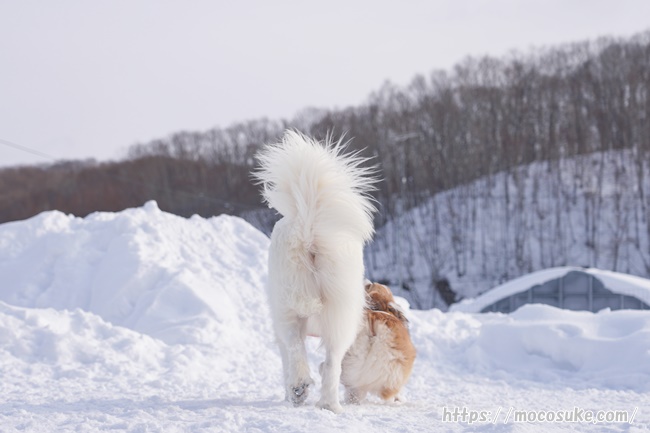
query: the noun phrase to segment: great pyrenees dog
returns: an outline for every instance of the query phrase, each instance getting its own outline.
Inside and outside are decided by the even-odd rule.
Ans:
[[[325,360],[321,367],[322,377],[321,397],[316,406],[338,413],[342,411],[338,391],[343,358],[361,330],[365,303],[363,248],[374,232],[372,217],[375,208],[369,194],[376,180],[373,176],[373,170],[365,165],[366,160],[357,153],[344,153],[345,143],[328,140],[322,143],[293,131],[287,131],[280,143],[267,146],[258,155],[259,167],[254,175],[263,186],[263,195],[266,202],[284,217],[276,223],[272,233],[269,254],[268,287],[270,308],[277,341],[282,357],[286,400],[297,406],[305,402],[312,384],[304,340],[307,334],[319,335],[326,352]]]

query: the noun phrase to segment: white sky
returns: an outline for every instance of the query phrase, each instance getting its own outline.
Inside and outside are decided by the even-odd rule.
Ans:
[[[165,136],[180,130],[203,130],[257,117],[288,118],[307,106],[332,108],[360,104],[387,79],[402,85],[408,83],[414,75],[449,68],[468,55],[503,55],[512,50],[583,40],[605,35],[627,36],[650,29],[650,0],[392,0],[264,1],[166,0],[0,0],[0,138],[60,158],[116,159],[124,155],[129,145]],[[0,144],[0,166],[45,162],[49,160]]]

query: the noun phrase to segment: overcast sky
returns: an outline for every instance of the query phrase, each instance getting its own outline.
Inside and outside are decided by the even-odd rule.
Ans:
[[[510,51],[606,36],[627,36],[650,29],[650,0],[400,0],[257,1],[147,0],[0,0],[0,166],[45,162],[49,159],[12,148],[6,141],[59,158],[117,159],[124,155],[129,145],[165,136],[178,130],[203,130],[257,117],[287,118],[308,106],[332,108],[360,104],[387,79],[399,84],[407,84],[415,74],[426,74],[436,69],[448,69],[468,55],[504,55]]]

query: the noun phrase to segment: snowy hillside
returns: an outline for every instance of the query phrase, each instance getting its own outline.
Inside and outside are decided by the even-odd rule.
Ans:
[[[57,431],[200,432],[265,431],[464,431],[468,430],[525,431],[648,431],[650,416],[650,313],[635,311],[575,313],[542,306],[528,306],[509,316],[410,310],[411,332],[418,354],[413,375],[404,393],[408,402],[395,406],[372,400],[360,406],[347,406],[340,416],[314,408],[317,391],[309,397],[307,406],[296,409],[282,401],[281,363],[273,340],[264,290],[268,238],[237,217],[182,218],[161,212],[153,201],[141,208],[115,213],[97,213],[82,219],[52,211],[21,222],[0,224],[0,431],[52,432]],[[627,410],[634,423],[605,423],[601,425],[527,423],[514,426],[512,417],[504,424],[508,410],[572,411],[575,407],[589,411]],[[462,422],[443,422],[444,412],[455,407],[498,414],[495,426],[484,420],[477,426]],[[323,357],[316,339],[309,340],[312,371]]]
[[[416,291],[399,293],[411,301],[416,308],[447,307],[434,292],[435,281],[446,278],[456,292],[465,297],[472,297],[509,280],[534,271],[559,266],[588,266],[650,278],[650,184],[639,186],[638,179],[650,170],[650,162],[629,151],[612,151],[531,164],[495,174],[438,194],[380,228],[366,253],[368,271],[374,279],[404,280]]]

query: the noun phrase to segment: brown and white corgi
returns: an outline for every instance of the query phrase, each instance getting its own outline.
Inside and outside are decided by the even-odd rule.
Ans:
[[[355,341],[343,358],[341,382],[346,387],[346,403],[358,403],[364,400],[368,393],[375,394],[387,401],[400,401],[399,393],[410,376],[416,355],[416,351],[409,334],[408,321],[403,312],[396,302],[389,288],[381,284],[367,282],[365,287],[367,306],[365,310],[365,319]]]

